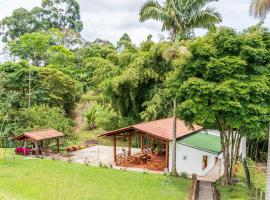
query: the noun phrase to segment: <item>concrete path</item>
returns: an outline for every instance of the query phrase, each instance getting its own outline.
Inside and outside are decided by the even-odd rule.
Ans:
[[[200,180],[199,187],[199,192],[197,200],[213,200],[212,185],[211,185],[212,183],[211,182],[201,181]]]
[[[205,176],[198,176],[198,180],[203,181],[215,182],[223,175],[224,169],[223,163],[219,161]]]

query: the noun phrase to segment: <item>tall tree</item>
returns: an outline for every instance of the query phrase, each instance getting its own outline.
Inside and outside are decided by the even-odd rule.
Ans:
[[[21,36],[26,33],[34,32],[42,29],[42,23],[39,21],[37,16],[43,12],[41,10],[37,8],[33,9],[33,12],[23,8],[18,8],[13,11],[11,16],[6,17],[1,21],[3,26],[5,27],[5,31],[3,39],[4,43],[5,42],[12,40]]]
[[[213,32],[202,38],[197,39],[189,45],[190,54],[186,58],[182,60],[174,75],[169,79],[167,84],[172,86],[170,90],[171,95],[176,94],[178,103],[177,110],[178,115],[190,123],[197,123],[207,127],[216,127],[220,130],[221,136],[221,143],[224,160],[224,185],[233,184],[233,177],[235,169],[235,164],[239,155],[241,136],[264,129],[266,123],[269,119],[270,110],[269,106],[270,83],[269,79],[270,71],[266,64],[270,64],[269,55],[269,45],[268,45],[270,33],[262,29],[251,29],[246,31],[242,34],[238,34],[234,31],[223,27],[220,31]]]
[[[183,0],[166,0],[164,4],[161,4],[157,1],[152,0],[148,0],[141,9],[140,14],[140,21],[143,22],[147,20],[152,19],[162,22],[162,30],[171,32],[172,39],[177,39],[175,38],[183,39],[191,37],[193,33],[194,28],[200,28],[211,29],[216,27],[214,26],[222,21],[220,14],[212,7],[206,7],[210,3],[216,0],[193,0],[189,1]]]
[[[79,37],[74,34],[71,32],[65,30],[67,29],[71,29],[77,33],[81,32],[83,28],[82,22],[80,18],[80,8],[79,3],[75,0],[42,0],[41,7],[36,7],[29,11],[23,8],[19,8],[14,10],[11,16],[6,17],[2,19],[1,24],[5,27],[5,31],[3,39],[4,43],[5,42],[11,41],[27,33],[30,33],[38,31],[47,31],[52,28],[57,28],[69,35],[72,33],[72,37]]]
[[[270,10],[270,0],[252,0],[250,7],[250,14],[263,20],[265,19]],[[268,146],[267,163],[267,175],[266,180],[267,178],[266,191],[266,199],[270,199],[270,123],[269,126],[269,134],[268,138],[269,138]]]
[[[12,41],[8,43],[7,47],[11,55],[28,61],[33,65],[35,66],[39,66],[45,63],[43,63],[46,58],[46,52],[52,43],[52,39],[49,34],[44,33],[40,32],[35,32],[33,33],[29,33],[25,34],[17,39]]]
[[[252,0],[250,7],[250,14],[263,20],[265,19],[270,10],[270,0]]]
[[[62,30],[65,29],[72,29],[77,32],[81,32],[83,28],[83,26],[80,15],[80,8],[79,3],[75,0],[42,0],[42,7],[44,11],[43,18],[43,22],[47,28],[47,29],[52,28],[58,28]]]
[[[174,99],[173,102],[173,140],[172,155],[172,167],[171,171],[173,176],[177,176],[178,175],[176,167],[176,132],[177,128],[176,119],[176,99]]]

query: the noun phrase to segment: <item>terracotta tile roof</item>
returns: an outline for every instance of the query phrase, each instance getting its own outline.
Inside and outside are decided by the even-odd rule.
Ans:
[[[120,133],[133,130],[137,130],[142,132],[146,134],[152,135],[166,140],[172,140],[173,120],[173,118],[167,118],[165,119],[158,120],[132,125],[132,126],[108,132],[101,135],[99,136],[109,136],[116,135]],[[200,130],[204,128],[195,124],[191,127],[187,126],[183,120],[177,119],[177,128],[176,132],[177,138],[180,138]]]
[[[19,140],[30,139],[37,141],[44,140],[48,139],[61,137],[65,135],[64,134],[59,132],[54,129],[48,129],[44,130],[41,130],[29,132],[26,132],[16,137],[15,140]]]
[[[174,139],[173,138],[172,136],[173,132],[173,118],[167,118],[165,119],[157,120],[134,125],[131,127],[135,127],[134,128],[153,135],[170,140]],[[177,138],[181,138],[182,137],[190,134],[199,130],[203,129],[203,127],[197,125],[193,125],[193,127],[188,127],[185,123],[185,122],[179,119],[177,119],[177,125],[176,134]]]

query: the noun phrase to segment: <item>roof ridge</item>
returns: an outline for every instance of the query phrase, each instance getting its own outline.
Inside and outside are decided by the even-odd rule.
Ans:
[[[48,128],[46,129],[40,129],[29,131],[24,132],[23,134],[28,133],[38,132],[52,130],[57,131],[57,130],[52,128]],[[59,132],[59,131],[58,130],[58,132]]]
[[[173,117],[169,117],[167,118],[159,119],[148,121],[143,122],[132,125],[132,127],[138,125],[140,125],[153,122],[162,121],[170,119],[174,118]],[[178,117],[177,119],[179,119]]]

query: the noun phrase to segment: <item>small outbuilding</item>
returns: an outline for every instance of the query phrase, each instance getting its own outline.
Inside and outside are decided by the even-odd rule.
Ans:
[[[24,142],[25,145],[28,141],[29,142],[33,143],[35,148],[35,152],[36,156],[38,156],[40,152],[46,148],[45,146],[44,148],[44,142],[47,141],[55,140],[56,141],[57,149],[58,154],[60,151],[60,137],[63,137],[64,135],[64,134],[54,129],[47,129],[43,130],[36,130],[38,131],[25,132],[18,136],[14,138],[14,140]]]
[[[151,121],[133,125],[132,126],[115,130],[104,133],[99,137],[111,137],[114,145],[113,155],[115,164],[119,166],[134,167],[141,167],[153,170],[171,170],[172,162],[172,156],[173,124],[173,118],[168,118],[164,119]],[[222,158],[220,139],[219,131],[213,130],[206,130],[202,127],[195,124],[189,126],[183,121],[177,118],[176,125],[176,136],[177,140],[176,149],[176,164],[178,173],[184,172],[188,174],[192,174],[195,173],[200,176],[205,176],[218,165],[220,165]],[[128,149],[118,155],[116,149],[117,145],[117,140],[125,141],[126,137]],[[131,147],[140,147],[140,151],[132,155],[131,151]]]

